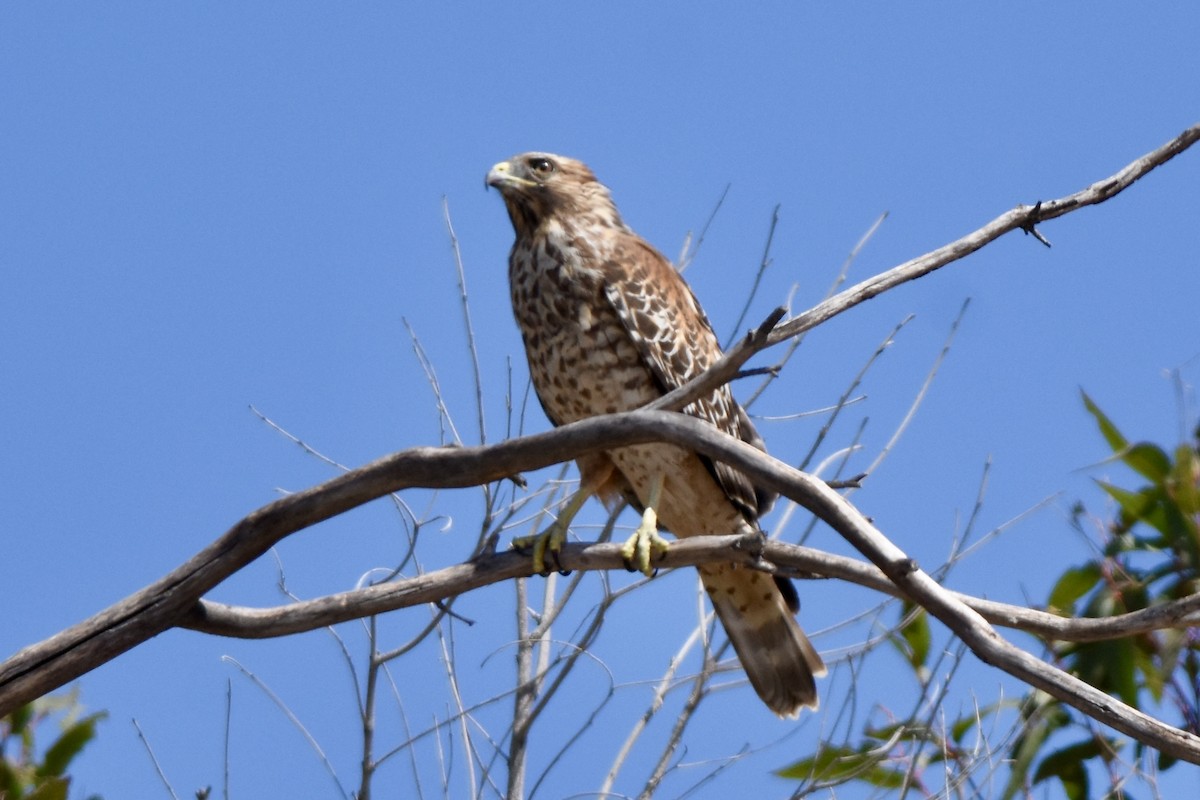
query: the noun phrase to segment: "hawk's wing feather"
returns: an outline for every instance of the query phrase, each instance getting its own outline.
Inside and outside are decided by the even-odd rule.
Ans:
[[[671,264],[656,250],[634,234],[626,234],[613,254],[613,260],[604,265],[604,290],[607,299],[647,367],[664,393],[679,387],[709,368],[721,351],[711,325],[691,290]],[[735,401],[727,385],[683,408],[684,412],[709,422],[724,432],[763,450],[764,444],[742,407]],[[724,492],[748,519],[754,520],[769,509],[775,498],[773,494],[755,487],[745,475],[723,463],[703,458],[705,465]]]

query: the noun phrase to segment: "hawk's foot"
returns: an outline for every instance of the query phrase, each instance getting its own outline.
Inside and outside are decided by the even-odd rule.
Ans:
[[[567,575],[561,568],[559,556],[561,549],[567,538],[567,525],[558,520],[543,532],[526,536],[514,538],[511,543],[512,549],[522,552],[532,551],[533,571],[544,576],[550,574],[545,564],[548,553],[557,570]]]
[[[562,570],[559,554],[566,539],[570,524],[586,500],[594,492],[594,487],[582,487],[569,498],[555,521],[544,532],[527,536],[514,538],[511,545],[512,549],[524,552],[532,548],[533,568],[536,573],[546,576],[550,573],[545,564],[546,554],[550,554],[557,570],[563,575],[569,574],[568,570]]]
[[[669,542],[660,536],[657,531],[657,517],[654,507],[645,509],[642,521],[631,537],[622,546],[620,552],[628,570],[640,572],[648,577],[652,577],[655,569],[650,562],[654,557],[663,555],[669,550]]]

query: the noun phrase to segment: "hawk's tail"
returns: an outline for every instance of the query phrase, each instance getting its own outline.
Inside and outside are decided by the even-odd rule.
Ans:
[[[818,699],[814,678],[827,672],[823,662],[797,623],[780,590],[770,575],[730,564],[712,564],[699,567],[704,587],[754,689],[771,710],[782,717],[795,717],[801,707],[818,708]]]

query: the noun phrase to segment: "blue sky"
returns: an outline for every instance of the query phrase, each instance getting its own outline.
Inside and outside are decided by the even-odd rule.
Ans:
[[[960,236],[1018,203],[1065,195],[1108,175],[1198,121],[1200,86],[1194,72],[1200,13],[1192,4],[1016,4],[994,9],[943,3],[819,7],[815,4],[394,5],[286,4],[4,4],[0,9],[0,374],[0,476],[4,655],[79,620],[164,574],[256,507],[334,474],[260,422],[250,405],[342,463],[355,466],[395,449],[440,441],[437,409],[404,327],[407,319],[432,361],[465,439],[479,439],[443,198],[461,246],[483,367],[489,442],[503,437],[508,362],[520,388],[526,377],[504,282],[511,230],[498,197],[482,188],[488,166],[516,152],[538,148],[583,158],[612,189],[628,223],[672,258],[731,187],[687,276],[723,337],[733,326],[760,259],[773,207],[781,206],[772,262],[750,316],[757,321],[796,288],[797,311],[819,300],[849,250],[883,211],[890,216],[852,268],[856,281]],[[869,417],[859,467],[871,461],[907,410],[965,298],[972,302],[950,355],[911,427],[855,501],[922,564],[938,564],[974,501],[985,459],[992,465],[980,529],[989,530],[1053,495],[1057,499],[961,566],[950,585],[997,599],[1042,601],[1052,576],[1088,553],[1065,519],[1074,498],[1104,509],[1091,483],[1106,449],[1078,401],[1081,386],[1132,436],[1173,444],[1182,430],[1170,369],[1196,383],[1200,156],[1190,151],[1112,202],[1044,225],[1053,250],[1019,235],[851,312],[811,334],[756,414],[785,415],[831,405],[879,341],[908,313],[916,315],[862,387],[867,399],[835,429],[824,455],[849,443],[860,418]],[[180,794],[219,781],[226,681],[234,683],[234,794],[316,796],[335,788],[294,730],[222,656],[229,655],[270,682],[325,743],[345,785],[354,786],[354,708],[346,664],[322,632],[275,642],[240,642],[172,631],[81,679],[84,702],[112,714],[78,769],[79,786],[113,797],[165,796],[128,720],[137,718]],[[352,587],[366,571],[392,564],[403,537],[394,510],[379,503],[295,537],[277,549],[292,591],[308,597]],[[473,696],[487,697],[511,678],[511,622],[458,631]],[[742,689],[727,694],[728,713],[699,720],[697,754],[787,733]],[[429,569],[464,559],[476,537],[478,493],[413,497],[454,522],[421,542]],[[805,627],[819,631],[876,602],[864,592],[803,586]],[[213,595],[224,602],[276,604],[276,563],[264,558]],[[761,424],[772,453],[793,461],[807,449],[823,417]],[[619,680],[652,678],[678,643],[666,612],[643,623],[663,646]],[[638,602],[690,610],[692,579],[680,573],[658,583]],[[795,751],[777,747],[737,780],[774,797],[788,787],[766,774]],[[467,616],[512,613],[512,587],[493,587],[460,601]],[[426,721],[444,705],[444,688],[413,664],[406,687],[430,698]],[[589,745],[607,758],[632,718],[615,713]],[[550,796],[596,788],[584,770],[550,774]],[[971,689],[991,698],[1004,678],[972,662]],[[396,642],[428,618],[414,609],[386,620]],[[826,706],[837,708],[846,677],[824,683]],[[860,691],[860,702],[885,703],[886,683]],[[810,544],[845,551],[830,532],[819,528]],[[619,641],[596,655],[620,672]],[[810,719],[795,741],[817,735],[820,721]],[[379,785],[408,786],[399,768]],[[547,426],[535,409],[526,428]],[[849,644],[830,634],[817,647]]]

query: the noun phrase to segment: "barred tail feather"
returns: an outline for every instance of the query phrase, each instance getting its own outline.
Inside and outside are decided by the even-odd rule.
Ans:
[[[787,607],[784,597],[770,575],[731,565],[710,565],[700,568],[703,585],[754,689],[768,707],[781,717],[795,717],[803,706],[816,710],[819,704],[814,678],[826,674],[824,664]]]

